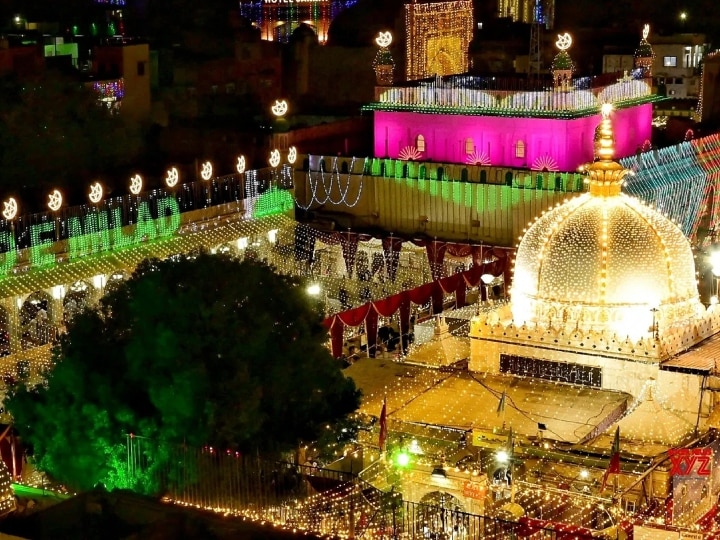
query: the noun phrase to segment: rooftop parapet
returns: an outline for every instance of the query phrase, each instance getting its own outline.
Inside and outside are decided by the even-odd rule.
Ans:
[[[473,115],[544,117],[570,117],[594,115],[603,103],[610,103],[617,109],[664,99],[652,93],[652,89],[646,80],[625,74],[614,83],[602,86],[593,86],[590,77],[572,79],[568,91],[559,91],[551,85],[532,90],[523,89],[501,82],[497,83],[491,78],[467,76],[458,76],[414,82],[403,86],[377,87],[374,102],[365,106],[364,110],[384,110]]]

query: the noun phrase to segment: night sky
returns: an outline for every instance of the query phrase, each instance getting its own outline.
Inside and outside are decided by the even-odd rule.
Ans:
[[[671,33],[675,31],[704,32],[713,35],[720,35],[720,3],[716,0],[687,0],[683,1],[671,0],[615,0],[611,1],[599,0],[556,0],[556,26],[571,28],[579,26],[603,28],[612,27],[620,29],[630,29],[642,23],[650,23],[654,32]],[[679,17],[682,11],[687,12],[687,19],[683,23]]]

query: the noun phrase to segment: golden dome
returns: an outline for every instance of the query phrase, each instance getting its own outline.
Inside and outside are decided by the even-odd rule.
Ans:
[[[629,172],[613,161],[612,131],[607,110],[603,110],[603,119],[596,142],[596,153],[601,158],[588,168],[590,191],[543,214],[530,226],[519,245],[516,257],[512,293],[512,313],[516,326],[525,323],[608,332],[637,339],[652,333],[653,319],[663,329],[676,324],[685,324],[702,310],[698,295],[695,274],[694,257],[688,241],[680,229],[663,215],[634,198],[620,193],[623,177]]]

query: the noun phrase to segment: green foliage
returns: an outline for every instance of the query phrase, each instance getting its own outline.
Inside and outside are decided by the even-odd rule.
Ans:
[[[32,390],[21,388],[6,404],[25,440],[32,445],[39,467],[74,488],[86,489],[101,481],[108,487],[123,486],[152,492],[153,471],[165,466],[171,453],[153,452],[146,478],[130,479],[125,470],[125,434],[132,433],[152,439],[161,450],[184,444],[193,449],[208,444],[217,448],[266,453],[289,451],[302,442],[316,441],[332,423],[341,422],[359,406],[359,393],[351,379],[346,379],[324,346],[327,334],[298,279],[276,274],[266,265],[248,260],[241,262],[229,256],[201,254],[192,260],[183,256],[168,261],[147,260],[138,267],[133,277],[102,299],[96,310],[87,310],[74,318],[56,353],[56,364],[45,386]]]
[[[125,123],[121,116],[112,114],[100,104],[95,91],[74,80],[49,71],[37,79],[20,79],[10,76],[0,78],[0,99],[3,104],[0,115],[0,189],[67,187],[77,184],[99,172],[133,162],[140,151],[142,141],[139,132]]]

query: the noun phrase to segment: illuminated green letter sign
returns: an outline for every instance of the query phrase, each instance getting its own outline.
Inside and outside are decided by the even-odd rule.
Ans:
[[[72,217],[67,220],[66,225],[68,232],[68,257],[72,259],[86,255],[130,246],[145,241],[174,234],[180,226],[180,207],[174,196],[157,200],[158,218],[153,220],[149,202],[141,202],[138,209],[138,219],[133,232],[126,234],[123,228],[121,208],[116,208],[111,211],[91,211],[83,218]],[[32,226],[30,256],[32,265],[37,266],[52,263],[55,255],[41,253],[41,246],[52,242],[48,235],[40,236],[54,229],[54,222]],[[5,264],[0,263],[0,274],[7,273],[7,268],[12,268],[17,257],[14,240],[9,232],[0,233],[0,246],[5,245],[9,250],[5,255]]]

